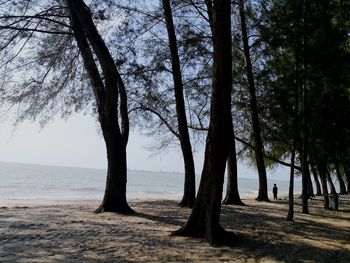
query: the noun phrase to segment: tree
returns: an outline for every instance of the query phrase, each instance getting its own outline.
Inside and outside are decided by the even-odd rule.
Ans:
[[[265,162],[264,163],[263,145],[261,137],[258,103],[257,101],[256,94],[255,82],[251,60],[249,43],[247,31],[245,13],[244,0],[239,0],[239,12],[240,16],[242,37],[244,54],[245,65],[248,83],[250,99],[251,116],[253,129],[254,143],[254,150],[259,178],[259,191],[257,199],[259,201],[269,201],[267,190],[267,180]]]
[[[314,164],[311,164],[311,169],[313,176],[316,187],[316,196],[322,196],[322,193],[320,183],[318,178],[318,174],[317,172]]]
[[[293,139],[293,143],[291,155],[290,181],[289,184],[289,206],[288,210],[287,219],[289,221],[293,221],[294,213],[294,172],[295,174],[294,166],[295,162],[296,148],[298,144],[298,124],[299,118],[298,120],[299,112],[299,96],[300,82],[300,78],[299,51],[299,45],[297,45],[297,47],[295,57],[296,57],[295,62],[295,99],[294,104],[295,102],[293,117],[293,126],[294,132]],[[299,23],[297,23],[297,30],[299,30]]]
[[[82,0],[66,1],[70,13],[73,32],[86,68],[89,74],[92,86],[94,90],[102,132],[106,144],[108,164],[107,180],[105,193],[102,204],[95,212],[101,212],[108,211],[112,212],[133,213],[126,200],[127,165],[126,158],[126,146],[128,141],[129,131],[129,123],[127,105],[127,97],[125,88],[123,82],[112,57],[107,47],[98,32],[95,26],[88,8]],[[94,53],[96,55],[104,77],[104,81],[93,57]],[[120,115],[121,124],[117,123]],[[118,106],[119,96],[120,101]]]
[[[72,83],[83,76],[77,73],[75,67],[78,55],[73,52],[74,57],[67,56],[72,51],[79,51],[87,74],[90,79],[90,84],[82,87],[90,86],[94,97],[103,137],[106,144],[108,165],[106,189],[103,201],[97,212],[108,211],[122,213],[133,213],[126,200],[127,165],[126,160],[126,147],[129,135],[129,124],[126,91],[122,80],[107,46],[97,30],[90,11],[83,0],[74,0],[62,2],[52,1],[37,5],[27,1],[23,6],[13,3],[13,9],[24,10],[21,15],[11,15],[5,14],[1,19],[8,22],[2,29],[8,33],[2,49],[24,42],[20,51],[24,50],[26,44],[31,41],[40,46],[24,53],[27,61],[23,58],[24,66],[32,67],[29,72],[34,73],[33,65],[37,65],[38,71],[36,75],[42,77],[39,81],[34,78],[24,82],[18,90],[3,90],[3,97],[14,103],[22,103],[27,106],[23,116],[30,114],[34,118],[52,104],[52,108],[57,107],[54,99],[68,88],[68,96],[63,98],[73,105],[81,103],[75,101],[75,90],[70,90]],[[10,65],[19,54],[18,52],[13,58],[6,61],[6,65]],[[28,53],[43,59],[32,60]],[[3,78],[13,71],[5,70]],[[92,97],[87,95],[83,100],[89,101]],[[90,94],[83,90],[82,95]],[[17,69],[23,69],[21,64]],[[44,74],[40,70],[44,67]],[[38,7],[44,10],[37,11]],[[38,43],[38,38],[43,41]],[[28,35],[22,32],[29,32]],[[21,41],[22,37],[26,41]],[[73,101],[69,101],[69,96]],[[72,37],[76,40],[75,44]]]
[[[327,166],[321,161],[320,161],[317,166],[318,166],[319,174],[320,175],[322,188],[324,200],[324,207],[325,209],[329,209],[328,189],[327,186]]]
[[[122,41],[118,41],[118,48],[126,51],[120,61],[125,72],[125,76],[129,87],[134,87],[129,91],[131,117],[142,133],[155,139],[153,145],[148,145],[148,149],[158,153],[173,147],[181,149],[185,168],[185,177],[184,194],[180,205],[192,207],[195,197],[195,174],[191,141],[193,145],[193,153],[197,144],[204,141],[205,132],[191,129],[191,134],[187,127],[208,127],[209,95],[211,74],[208,70],[211,66],[210,56],[211,52],[206,30],[208,26],[201,16],[187,1],[173,1],[166,3],[159,1],[140,1],[136,3],[119,4],[119,8],[125,11],[129,21],[123,28]]]
[[[234,131],[233,133],[232,131],[233,137],[231,140],[232,142],[230,146],[229,151],[226,167],[227,173],[227,182],[226,195],[223,201],[223,204],[244,205],[245,205],[242,201],[239,194],[238,181],[237,161],[236,156],[236,147],[234,135]]]
[[[172,67],[172,72],[174,83],[174,88],[176,104],[176,109],[178,125],[179,135],[179,139],[183,156],[184,163],[185,169],[185,177],[184,194],[180,205],[189,207],[193,206],[195,199],[195,171],[192,150],[187,124],[187,120],[183,93],[182,72],[181,74],[180,61],[178,51],[176,35],[174,25],[171,8],[170,0],[162,0],[163,7],[169,41],[169,46],[171,55]]]
[[[261,28],[263,40],[266,44],[264,53],[265,65],[263,72],[266,77],[266,100],[270,102],[265,104],[268,109],[267,122],[267,134],[273,134],[272,139],[264,138],[266,149],[271,152],[281,152],[282,156],[292,149],[293,114],[296,104],[291,93],[294,89],[296,81],[295,75],[296,65],[300,64],[300,92],[301,96],[297,102],[301,109],[298,133],[299,144],[297,146],[298,155],[302,169],[303,185],[303,212],[308,213],[307,201],[311,188],[309,170],[309,165],[313,163],[317,164],[320,174],[323,189],[325,192],[327,181],[327,169],[339,153],[347,141],[349,129],[345,115],[348,110],[347,102],[349,98],[348,63],[343,63],[349,56],[346,46],[348,36],[343,25],[344,19],[341,10],[341,4],[337,1],[288,1],[276,0],[266,2],[263,9],[266,19],[262,24]],[[325,197],[325,208],[327,199],[327,193],[323,193]]]
[[[231,5],[229,1],[221,0],[207,1],[209,14],[212,18],[213,42],[213,46],[214,50],[213,55],[213,78],[209,129],[206,142],[204,165],[202,173],[201,180],[196,200],[190,216],[186,224],[180,229],[174,233],[175,235],[201,237],[205,238],[211,243],[215,243],[222,239],[224,231],[219,222],[224,178],[225,164],[228,155],[230,143],[228,143],[232,137],[231,95],[232,77],[231,25]]]
[[[347,184],[347,188],[349,194],[350,192],[350,172],[346,163],[342,160],[342,164],[343,170],[346,178]]]
[[[347,194],[347,192],[344,180],[343,179],[340,169],[338,161],[335,161],[335,166],[336,174],[339,184],[340,189],[339,194],[343,195],[346,194]]]

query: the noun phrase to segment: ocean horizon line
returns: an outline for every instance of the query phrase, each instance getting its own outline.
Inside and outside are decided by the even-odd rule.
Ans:
[[[86,167],[80,166],[53,164],[42,164],[38,163],[20,162],[14,161],[0,160],[0,163],[9,164],[20,165],[39,166],[57,168],[79,169],[83,169],[92,170],[102,171],[106,172],[107,170],[106,168],[96,167]],[[175,171],[154,170],[138,169],[128,168],[127,171],[136,172],[143,172],[158,173],[175,174],[183,176],[185,172]],[[242,176],[238,175],[238,178],[245,179],[250,179],[254,180],[258,179],[258,174],[256,174],[256,177],[250,176]],[[283,178],[275,178],[269,177],[270,181],[272,179],[277,181],[281,181],[285,182],[290,180]],[[197,178],[201,177],[201,173],[196,173]],[[295,180],[297,181],[301,180],[297,177],[295,177]],[[225,172],[225,174],[225,179],[227,176]]]

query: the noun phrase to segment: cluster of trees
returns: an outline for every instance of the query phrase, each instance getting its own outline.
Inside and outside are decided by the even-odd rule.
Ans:
[[[237,180],[237,158],[246,158],[256,166],[259,178],[258,201],[269,201],[266,176],[267,166],[282,165],[290,167],[290,205],[288,219],[293,220],[293,185],[295,173],[302,175],[302,201],[303,213],[308,213],[308,199],[314,195],[324,195],[324,208],[328,208],[328,182],[332,194],[336,194],[333,176],[337,177],[342,195],[350,191],[350,121],[350,58],[350,8],[346,1],[336,0],[240,0],[231,2],[227,0],[169,0],[135,1],[34,0],[0,2],[0,97],[5,106],[18,106],[17,121],[29,119],[45,122],[58,113],[65,117],[76,111],[92,109],[98,118],[106,147],[108,164],[106,189],[103,201],[97,212],[109,211],[121,213],[133,213],[126,200],[127,171],[126,148],[128,143],[130,124],[141,127],[147,134],[158,138],[157,150],[161,150],[174,144],[180,146],[184,163],[184,193],[180,205],[193,208],[186,224],[173,234],[204,237],[214,244],[225,232],[219,223],[225,169],[227,165],[228,184],[224,204],[244,205],[239,196]],[[200,185],[196,196],[193,148],[205,140],[205,155]],[[313,182],[318,190],[313,192]]]

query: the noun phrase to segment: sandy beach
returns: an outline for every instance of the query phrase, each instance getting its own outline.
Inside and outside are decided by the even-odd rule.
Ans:
[[[300,200],[296,200],[295,223],[285,221],[287,210],[287,200],[284,199],[269,203],[259,203],[250,198],[244,200],[246,207],[223,206],[221,219],[223,227],[237,235],[234,239],[223,246],[213,247],[202,240],[170,236],[171,232],[178,229],[185,221],[191,210],[178,207],[176,200],[150,200],[134,199],[129,202],[137,213],[132,216],[119,215],[110,213],[96,214],[92,212],[98,205],[98,200],[12,200],[0,201],[0,262],[7,262],[350,262],[350,196],[341,196],[339,202],[340,211],[335,212],[322,209],[322,203],[320,198],[310,201],[310,215],[300,215]]]

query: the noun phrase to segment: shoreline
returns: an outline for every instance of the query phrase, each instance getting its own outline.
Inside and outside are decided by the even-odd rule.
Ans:
[[[0,207],[9,206],[30,206],[53,205],[58,205],[86,203],[95,203],[97,204],[102,201],[102,198],[84,197],[35,197],[25,198],[0,198]],[[181,201],[182,196],[178,194],[155,194],[139,195],[135,194],[127,196],[128,202],[133,203],[148,201]],[[256,194],[250,193],[244,193],[240,195],[242,200],[253,200],[256,198]],[[282,192],[277,200],[288,200],[288,194]],[[294,195],[296,199],[301,193],[296,193]],[[270,200],[273,200],[273,196],[270,194],[269,196]]]

